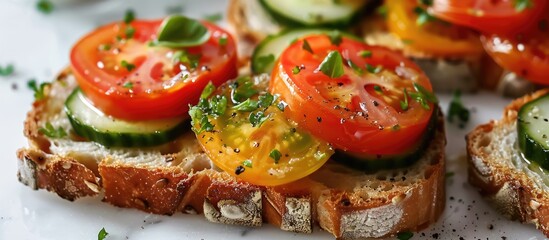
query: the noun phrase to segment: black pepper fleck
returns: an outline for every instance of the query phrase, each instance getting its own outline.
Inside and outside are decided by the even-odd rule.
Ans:
[[[245,171],[245,168],[242,166],[238,166],[235,170],[235,174],[238,175],[239,175]]]
[[[321,117],[317,117],[317,122],[321,123],[322,122],[322,118]]]

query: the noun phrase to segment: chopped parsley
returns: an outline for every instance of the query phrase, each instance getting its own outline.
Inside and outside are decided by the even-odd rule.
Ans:
[[[400,105],[402,110],[404,111],[408,110],[409,104],[408,99],[408,95],[407,90],[405,87],[403,91],[404,96],[404,100],[402,101],[400,101]]]
[[[220,21],[224,18],[223,17],[222,13],[213,13],[215,14],[211,14],[204,16],[204,20],[208,21],[209,22],[215,23]]]
[[[246,160],[242,162],[242,165],[249,168],[252,168],[252,161],[250,160]]]
[[[359,52],[358,51],[358,56],[365,58],[370,58],[372,56],[372,52],[369,50],[363,50]]]
[[[228,41],[228,39],[227,35],[223,34],[218,40],[219,45],[222,46],[226,46]]]
[[[414,234],[413,233],[409,231],[404,231],[406,232],[399,232],[397,235],[397,239],[400,240],[408,240],[412,238]]]
[[[123,88],[132,89],[133,89],[134,85],[133,82],[129,81],[128,81],[122,85]]]
[[[205,99],[211,96],[215,90],[216,88],[214,84],[210,81],[203,90],[200,96],[201,99]]]
[[[383,93],[383,92],[382,88],[378,85],[376,85],[373,87],[375,91],[379,93]]]
[[[133,10],[131,9],[127,9],[129,10],[126,10],[124,17],[124,23],[129,24],[135,20],[135,14]]]
[[[428,13],[424,8],[418,6],[418,7],[415,8],[414,11],[418,16],[416,20],[416,24],[419,26],[421,26],[428,22],[435,20],[436,18]]]
[[[267,108],[272,105],[275,99],[275,98],[272,94],[268,93],[267,93],[263,95],[260,95],[258,99],[259,101],[258,103],[259,107],[266,108]]]
[[[427,90],[422,86],[416,83],[413,83],[414,88],[417,92],[411,92],[409,93],[410,97],[418,102],[424,109],[429,110],[430,106],[428,105],[429,101],[431,103],[438,103],[438,100],[435,95]]]
[[[302,49],[309,52],[309,53],[314,54],[314,53],[308,41],[305,39],[304,41],[303,39]]]
[[[173,54],[172,61],[175,63],[179,62],[187,65],[192,69],[196,69],[198,66],[200,61],[201,55],[199,54],[191,54],[189,53],[185,50],[178,50]]]
[[[52,2],[48,0],[39,0],[36,5],[36,8],[41,12],[45,14],[49,14],[50,13],[54,10],[54,6]]]
[[[382,71],[383,69],[384,68],[380,65],[374,67],[373,65],[367,63],[366,66],[366,68],[369,73],[376,74]]]
[[[135,28],[130,25],[131,26],[128,26],[125,30],[125,35],[127,39],[130,39],[134,37],[135,32]]]
[[[121,66],[127,69],[127,71],[133,71],[131,70],[135,69],[136,66],[135,65],[130,63],[125,60],[122,60],[121,62]]]
[[[360,75],[362,75],[364,72],[364,70],[357,65],[349,59],[348,58],[347,63],[355,72],[356,73]]]
[[[103,240],[107,237],[109,233],[104,229],[106,228],[103,228],[99,231],[98,236],[98,240]]]
[[[248,76],[242,76],[244,77],[240,77],[235,81],[228,86],[232,89],[231,94],[231,101],[236,104],[240,103],[258,93],[258,91],[254,88],[254,84],[250,77]]]
[[[275,149],[274,149],[270,152],[269,157],[273,159],[274,159],[275,164],[279,164],[278,163],[282,155],[279,150]]]
[[[0,76],[9,76],[13,74],[15,69],[13,64],[10,64],[6,65],[6,67],[1,67],[0,65]]]
[[[455,117],[458,119],[460,126],[464,126],[468,121],[470,117],[470,112],[463,104],[461,100],[461,92],[459,91],[455,91],[453,95],[453,97],[449,104],[448,110],[447,119],[449,122],[453,122]]]
[[[344,75],[344,71],[343,60],[341,54],[337,51],[332,51],[328,53],[328,54],[319,66],[319,70],[327,76],[331,78],[338,78]]]
[[[513,3],[514,6],[516,11],[518,12],[522,12],[523,11],[527,8],[532,8],[533,6],[533,4],[531,0],[514,0]]]
[[[39,132],[45,135],[50,138],[62,138],[66,136],[67,136],[67,134],[65,130],[61,127],[55,128],[50,122],[46,122],[45,126],[44,127],[39,129]]]
[[[244,101],[232,107],[235,110],[245,112],[251,112],[255,110],[259,107],[258,101],[253,100],[249,98]]]
[[[45,82],[40,84],[39,86],[36,81],[37,80],[32,79],[31,81],[30,79],[27,83],[28,88],[34,91],[34,96],[35,100],[41,100],[46,96],[45,93],[45,87],[50,85],[50,83]]]
[[[342,40],[342,35],[340,31],[339,31],[336,30],[329,33],[328,34],[328,35],[333,46],[334,45],[339,46],[341,43],[343,39]]]
[[[453,172],[448,172],[445,174],[445,178],[449,178],[454,176],[456,174]]]
[[[292,70],[292,72],[294,75],[299,74],[301,70],[299,66],[295,66]]]
[[[250,113],[249,117],[249,121],[252,125],[254,127],[260,127],[265,121],[269,119],[270,115],[265,115],[264,112],[260,111],[259,111],[255,113]]]

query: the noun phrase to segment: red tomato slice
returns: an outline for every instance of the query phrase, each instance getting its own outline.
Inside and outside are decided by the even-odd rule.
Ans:
[[[186,115],[190,104],[196,104],[203,88],[211,81],[217,85],[237,76],[237,60],[235,43],[229,33],[210,23],[202,22],[211,32],[211,38],[201,45],[192,47],[175,49],[148,45],[155,37],[162,20],[146,21],[136,20],[130,24],[135,30],[133,38],[127,38],[125,34],[128,25],[121,23],[115,23],[104,26],[92,32],[80,40],[73,48],[71,52],[71,66],[81,88],[94,105],[108,115],[118,118],[132,120],[141,120],[167,118]],[[174,61],[172,56],[179,51],[184,51],[193,61]],[[220,38],[227,38],[226,44],[220,45]]]
[[[516,0],[434,0],[432,5],[429,9],[430,13],[437,17],[453,23],[470,27],[486,33],[515,33],[520,31],[533,24],[542,14],[547,4],[547,0],[528,0],[532,5],[521,10],[516,4],[518,4]]]
[[[395,34],[402,40],[407,42],[405,47],[407,47],[430,56],[441,57],[467,56],[473,54],[478,54],[482,52],[482,47],[478,39],[478,34],[467,28],[438,21],[429,21],[420,26],[416,21],[419,15],[413,11],[418,5],[417,0],[388,0],[384,2],[388,8],[387,24],[389,31]]]
[[[514,72],[519,75],[529,80],[540,84],[549,85],[549,28],[547,24],[549,23],[549,11],[538,23],[537,27],[530,30],[530,32],[506,36],[502,35],[490,34],[484,35],[481,39],[488,54],[500,65],[504,68]]]
[[[344,38],[339,46],[334,45],[326,35],[318,35],[305,38],[314,52],[314,55],[302,48],[304,40],[297,41],[283,52],[272,74],[270,89],[273,94],[278,94],[288,105],[284,111],[286,116],[314,135],[332,144],[335,148],[358,154],[390,155],[401,154],[408,150],[418,141],[425,131],[433,111],[433,102],[427,102],[423,105],[411,97],[419,93],[414,88],[414,84],[422,86],[429,93],[433,90],[428,79],[418,66],[400,54],[382,47],[370,46],[355,40]],[[330,51],[338,51],[344,59],[344,74],[340,77],[332,78],[319,71],[319,66]],[[403,109],[401,103],[408,103],[407,109]],[[365,69],[368,63],[373,74]],[[301,69],[297,74],[295,70],[296,66]],[[353,63],[354,69],[350,67],[349,60]]]

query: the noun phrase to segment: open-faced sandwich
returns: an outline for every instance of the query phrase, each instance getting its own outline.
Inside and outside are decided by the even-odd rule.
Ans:
[[[256,226],[268,222],[288,231],[307,233],[318,225],[338,238],[349,239],[391,236],[404,231],[415,231],[426,227],[440,216],[445,204],[444,155],[445,138],[443,120],[428,78],[417,65],[400,54],[383,47],[371,46],[339,32],[327,32],[298,37],[288,45],[272,50],[276,55],[269,74],[238,76],[236,45],[231,35],[215,25],[179,16],[170,16],[165,19],[148,21],[128,19],[98,28],[78,41],[71,50],[70,65],[54,82],[37,88],[36,100],[25,122],[25,133],[30,145],[18,151],[20,181],[35,189],[47,189],[68,200],[101,195],[104,201],[120,207],[134,208],[153,213],[170,215],[175,213],[202,214],[211,222]]]
[[[506,107],[503,113],[503,118],[477,127],[467,137],[467,147],[469,158],[469,182],[481,189],[481,193],[509,218],[517,219],[523,222],[533,223],[549,237],[549,182],[547,178],[549,171],[548,145],[549,93],[547,88],[525,96],[516,100]],[[487,31],[482,37],[483,45],[499,64],[513,72],[513,74],[537,83],[544,84],[549,84],[549,30],[547,26],[549,19],[549,8],[546,1],[529,1],[531,5],[524,11],[529,11],[529,15],[518,14],[513,18],[486,22],[486,28],[478,30]],[[463,21],[456,5],[452,12],[457,21]],[[498,24],[503,24],[511,28],[487,28],[491,26],[504,26]],[[462,24],[472,24],[466,22]]]

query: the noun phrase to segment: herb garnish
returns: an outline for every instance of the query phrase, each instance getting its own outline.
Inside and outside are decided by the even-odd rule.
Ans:
[[[98,236],[98,240],[104,240],[107,236],[110,233],[106,232],[105,228],[103,228],[99,231]]]
[[[282,155],[279,150],[275,149],[274,149],[270,152],[269,157],[273,159],[274,159],[275,163],[275,164],[279,164],[278,163]]]
[[[376,85],[373,87],[375,91],[381,94],[382,92],[383,94],[383,92],[382,88],[378,85]]]
[[[445,178],[449,178],[454,176],[456,174],[453,172],[446,172],[445,177]]]
[[[50,83],[45,82],[40,84],[39,86],[36,81],[37,80],[31,79],[33,80],[29,80],[27,83],[28,88],[34,91],[34,96],[35,100],[42,100],[45,96],[45,87],[50,85]]]
[[[127,9],[129,10],[126,10],[124,17],[124,23],[129,24],[135,20],[135,14],[133,10],[131,9]]]
[[[252,168],[252,161],[250,160],[246,160],[242,162],[242,165],[249,168]]]
[[[39,129],[39,132],[45,135],[50,138],[62,138],[68,135],[62,127],[55,128],[50,122],[46,122],[45,127]]]
[[[294,75],[299,74],[301,70],[299,66],[295,66],[292,70],[292,72]]]
[[[9,64],[7,65],[5,66],[7,67],[1,67],[0,65],[0,76],[8,76],[13,74],[15,69],[13,65],[14,64]]]
[[[231,100],[234,104],[238,104],[247,99],[258,93],[258,91],[254,88],[254,84],[249,76],[242,76],[244,77],[240,77],[235,81],[228,86],[232,89],[231,94]]]
[[[415,8],[414,11],[418,16],[416,20],[416,24],[419,26],[421,26],[428,22],[435,20],[436,18],[428,13],[424,8],[418,6],[418,7]]]
[[[403,91],[404,96],[404,100],[402,101],[400,101],[401,109],[404,111],[408,110],[409,105],[408,100],[408,95],[407,90],[405,87]]]
[[[260,56],[256,59],[254,63],[255,63],[254,71],[257,72],[267,72],[267,71],[275,61],[275,57],[274,54],[267,54],[269,55]]]
[[[39,0],[36,5],[37,9],[41,12],[45,14],[48,14],[52,12],[54,8],[54,5],[50,2],[52,1],[46,0]]]
[[[271,94],[267,92],[267,93],[258,97],[259,102],[258,103],[259,107],[266,108],[267,108],[272,105],[275,99],[275,97]]]
[[[367,71],[373,74],[376,74],[382,71],[383,69],[384,68],[380,65],[374,67],[373,65],[367,63],[366,66]]]
[[[461,100],[461,92],[459,91],[455,91],[453,95],[453,97],[449,104],[448,110],[447,119],[449,122],[453,122],[455,116],[456,117],[457,117],[460,123],[459,124],[462,128],[468,121],[470,116],[470,112],[469,111],[463,104]]]
[[[130,63],[125,60],[122,60],[121,62],[121,66],[127,69],[127,71],[133,71],[131,70],[135,69],[136,66],[135,65]]]
[[[360,75],[362,75],[364,72],[365,71],[353,62],[351,62],[353,61],[349,59],[348,58],[347,63],[355,72],[356,73]]]
[[[397,233],[397,239],[400,240],[408,240],[412,238],[414,234],[412,232],[408,231],[404,232],[401,232]]]
[[[334,45],[339,46],[341,44],[342,40],[342,35],[340,31],[334,30],[336,31],[329,32],[328,35],[333,46]]]
[[[216,88],[214,84],[210,81],[203,90],[200,96],[201,99],[205,99],[211,96],[215,90]]]
[[[258,102],[249,98],[244,101],[232,107],[232,109],[239,111],[246,112],[251,112],[255,110],[259,107]]]
[[[341,54],[337,51],[332,51],[328,53],[328,54],[319,66],[319,70],[327,76],[331,78],[338,78],[342,76],[343,76],[344,72],[343,60]]]
[[[129,81],[128,81],[121,86],[124,87],[122,88],[133,89],[133,82]]]
[[[223,36],[219,37],[218,42],[219,45],[222,46],[226,46],[228,41],[228,39],[227,35],[223,34],[225,35],[221,35]]]
[[[200,45],[205,42],[210,38],[210,32],[203,24],[196,20],[179,15],[173,15],[164,19],[157,34],[158,38],[154,43],[155,45],[173,48],[180,47],[187,47]]]
[[[220,21],[224,18],[223,17],[222,13],[213,13],[215,14],[211,14],[204,16],[204,20],[208,21],[209,22],[215,23]]]
[[[308,41],[305,39],[304,41],[303,39],[302,49],[308,51],[309,53],[314,54],[314,53]]]
[[[358,56],[365,58],[370,58],[372,56],[372,52],[369,50],[363,50],[359,52],[358,51]]]
[[[185,64],[186,64],[192,69],[196,69],[198,66],[200,61],[201,55],[199,54],[191,54],[189,53],[185,50],[178,50],[173,54],[172,61],[175,63],[179,62]]]
[[[517,12],[521,12],[523,11],[527,8],[532,8],[533,6],[533,4],[531,0],[514,0],[513,2],[515,9]]]
[[[270,115],[265,115],[263,111],[259,111],[255,113],[250,113],[249,117],[249,121],[252,125],[254,127],[260,127],[265,121],[269,119]]]

